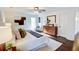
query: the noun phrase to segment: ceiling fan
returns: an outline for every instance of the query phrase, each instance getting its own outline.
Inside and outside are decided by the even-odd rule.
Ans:
[[[34,7],[34,11],[36,11],[40,13],[47,11],[45,9],[41,9],[38,7]]]

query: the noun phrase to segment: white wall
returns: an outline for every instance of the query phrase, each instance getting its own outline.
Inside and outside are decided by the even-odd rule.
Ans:
[[[59,35],[65,37],[70,40],[74,40],[75,30],[75,12],[68,11],[66,12],[61,12],[60,15],[60,20],[59,27],[60,25],[59,30]]]
[[[79,33],[79,11],[77,11],[76,14],[76,22],[75,31],[75,35],[78,31]]]
[[[46,13],[44,16],[45,17],[43,21],[44,21],[44,25],[46,22],[48,14],[49,15],[56,15],[56,23],[58,27],[58,36],[62,36],[70,40],[74,40],[75,30],[75,12],[72,10],[63,10],[61,11],[54,11]]]

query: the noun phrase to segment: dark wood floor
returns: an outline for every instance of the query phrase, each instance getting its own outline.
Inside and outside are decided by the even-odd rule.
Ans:
[[[58,41],[62,43],[64,43],[55,51],[72,51],[73,43],[73,41],[71,41],[63,37],[59,36],[57,37],[50,37],[55,39],[54,40]]]

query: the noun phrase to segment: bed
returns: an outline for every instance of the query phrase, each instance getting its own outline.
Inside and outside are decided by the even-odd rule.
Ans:
[[[47,46],[49,46],[50,50],[53,51],[55,50],[63,44],[48,37],[49,36],[42,35],[39,33],[32,31],[25,31],[27,32],[27,36],[26,34],[25,38],[21,38],[19,32],[16,28],[17,27],[12,26],[13,33],[14,37],[13,39],[15,43],[14,42],[14,46],[16,46],[17,50],[24,51],[36,51],[41,48]],[[18,39],[16,41],[15,37],[16,35]]]
[[[16,40],[15,45],[17,48],[17,50],[24,51],[36,51],[41,48],[47,46],[50,48],[50,51],[54,51],[55,50],[63,44],[61,43],[56,41],[46,36],[42,36],[38,38],[33,35],[32,34],[28,32],[25,38],[22,38],[18,40]]]

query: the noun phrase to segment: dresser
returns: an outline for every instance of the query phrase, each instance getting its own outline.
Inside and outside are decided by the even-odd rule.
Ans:
[[[45,33],[56,37],[58,32],[58,27],[56,26],[43,26],[43,32]]]

